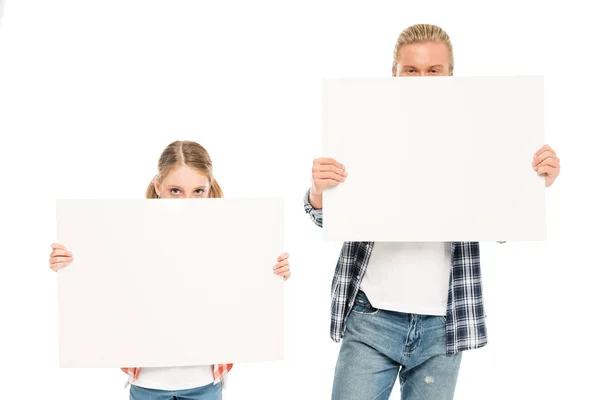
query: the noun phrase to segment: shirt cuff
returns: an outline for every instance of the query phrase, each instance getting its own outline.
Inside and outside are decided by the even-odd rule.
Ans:
[[[310,218],[312,219],[314,223],[320,227],[322,227],[322,209],[315,209],[311,204],[309,199],[310,193],[310,187],[305,194],[304,197],[304,208],[306,213],[309,214]]]

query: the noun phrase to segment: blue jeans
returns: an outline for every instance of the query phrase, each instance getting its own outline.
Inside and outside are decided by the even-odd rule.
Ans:
[[[445,317],[401,313],[373,308],[365,294],[360,291],[348,319],[336,367],[332,396],[333,400],[388,400],[397,376],[400,382],[401,396],[403,400],[449,400],[453,399],[462,353],[446,355],[446,344]]]
[[[217,384],[210,384],[197,388],[185,390],[167,391],[143,388],[133,385],[130,388],[130,400],[222,400],[222,381]]]

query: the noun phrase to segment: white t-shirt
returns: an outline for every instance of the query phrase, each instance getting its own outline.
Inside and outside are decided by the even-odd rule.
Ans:
[[[175,367],[155,368],[141,368],[137,379],[133,384],[137,386],[149,389],[162,390],[186,390],[204,386],[213,383],[213,367],[210,365],[202,366]]]
[[[446,315],[447,303],[451,265],[451,244],[442,242],[417,243],[413,242],[375,242],[361,285],[361,290],[365,293],[373,307],[386,310],[409,313],[428,315]]]

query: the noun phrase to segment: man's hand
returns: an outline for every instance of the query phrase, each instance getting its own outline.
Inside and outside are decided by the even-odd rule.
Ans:
[[[321,195],[324,189],[336,186],[340,183],[345,181],[347,174],[344,166],[335,160],[330,158],[318,158],[313,161],[312,174],[312,190],[314,194]]]
[[[557,156],[555,151],[549,145],[545,145],[535,153],[532,165],[535,171],[540,175],[545,175],[545,186],[548,187],[552,185],[560,172],[560,160]]]
[[[347,174],[343,165],[332,158],[318,158],[313,161],[312,174],[312,186],[310,192],[309,200],[312,206],[317,209],[322,209],[322,196],[324,189],[336,186],[345,181]]]

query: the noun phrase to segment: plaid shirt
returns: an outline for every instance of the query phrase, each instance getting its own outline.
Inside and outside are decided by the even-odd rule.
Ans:
[[[449,283],[446,322],[447,353],[451,354],[461,351],[483,347],[487,342],[487,336],[481,284],[479,242],[452,242],[451,250],[452,266]],[[344,242],[337,264],[332,284],[331,323],[330,334],[332,339],[337,342],[341,341],[346,325],[346,321],[352,309],[375,242]],[[304,197],[304,206],[305,210],[316,225],[322,228],[322,210],[313,208],[309,201],[310,189]]]
[[[214,379],[213,384],[216,384],[223,380],[224,385],[227,374],[232,368],[233,364],[217,364],[213,366],[213,377]],[[129,378],[125,386],[126,387],[131,383],[135,382],[139,375],[141,368],[121,368],[122,371],[128,374]]]

